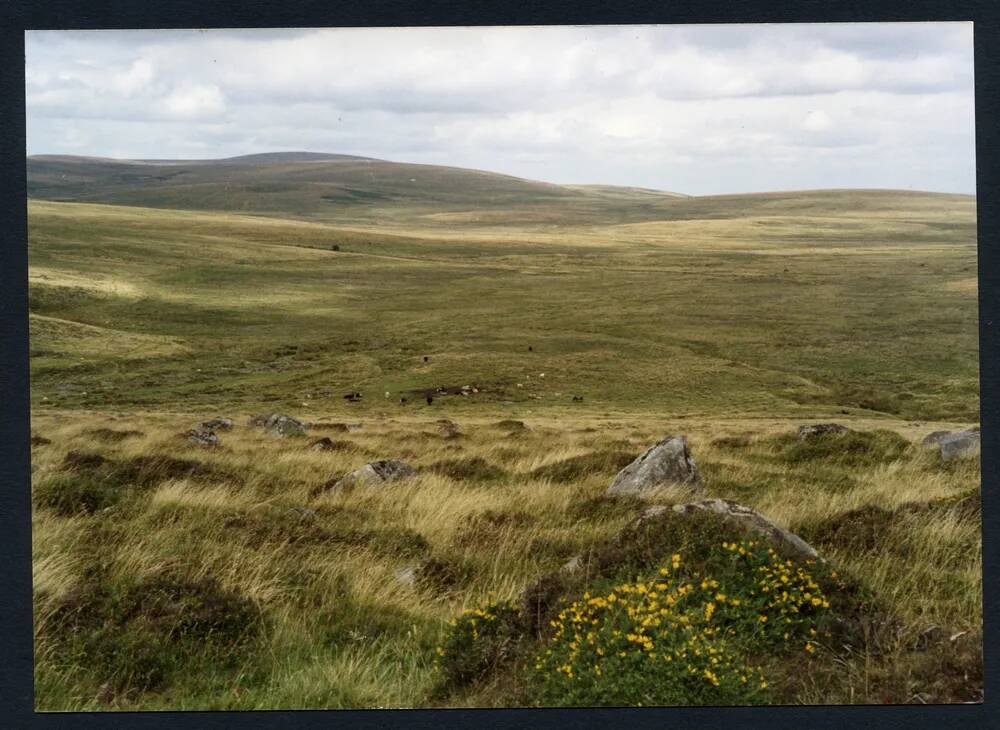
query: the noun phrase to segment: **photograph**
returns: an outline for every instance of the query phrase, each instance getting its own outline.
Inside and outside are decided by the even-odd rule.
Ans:
[[[31,492],[30,539],[34,709],[38,713],[278,710],[930,705],[984,702],[979,306],[973,22],[910,22],[26,30],[24,36]]]

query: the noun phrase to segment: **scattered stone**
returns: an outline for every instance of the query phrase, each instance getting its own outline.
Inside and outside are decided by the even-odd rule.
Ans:
[[[267,429],[273,434],[280,437],[295,436],[304,436],[306,433],[306,427],[302,422],[292,417],[274,413],[270,414],[253,416],[250,420],[250,425]]]
[[[460,436],[459,428],[456,423],[448,419],[443,419],[438,422],[440,435],[443,439],[448,440],[454,439]]]
[[[952,433],[942,438],[939,443],[941,458],[945,461],[950,461],[955,459],[979,456],[981,448],[981,436],[979,430],[966,430]]]
[[[679,515],[689,515],[699,511],[708,511],[716,513],[745,531],[766,538],[780,552],[806,559],[821,559],[814,548],[797,535],[779,526],[769,518],[749,507],[729,500],[719,499],[709,499],[701,501],[673,506],[672,511]],[[649,508],[637,519],[641,521],[650,519],[667,511],[666,507],[659,506]]]
[[[414,476],[417,472],[405,462],[393,459],[372,462],[346,475],[332,484],[328,489],[331,491],[362,486],[373,488],[381,487],[387,484],[408,479]]]
[[[202,429],[214,431],[231,431],[234,425],[233,419],[223,418],[214,418],[202,422],[200,426]]]
[[[206,448],[211,447],[217,447],[221,446],[221,442],[217,435],[212,431],[208,430],[203,430],[191,429],[184,434],[190,444]]]
[[[609,495],[637,495],[651,491],[663,486],[674,485],[687,485],[695,492],[703,491],[703,487],[697,467],[691,455],[686,438],[682,436],[668,436],[653,446],[620,471],[606,492]]]
[[[833,423],[823,423],[821,424],[816,424],[800,426],[797,432],[797,437],[800,442],[816,436],[834,433],[844,433],[851,430],[844,425]]]

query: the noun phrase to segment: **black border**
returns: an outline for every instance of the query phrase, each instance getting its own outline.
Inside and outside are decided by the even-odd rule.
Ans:
[[[993,285],[1000,270],[1000,253],[992,245],[1000,231],[997,202],[1000,149],[1000,4],[995,0],[726,0],[708,2],[557,0],[526,8],[514,0],[387,0],[324,2],[320,0],[165,0],[143,3],[130,0],[6,0],[0,10],[0,89],[4,112],[0,120],[0,205],[5,240],[0,248],[0,459],[0,642],[0,726],[15,728],[54,727],[220,728],[240,725],[283,728],[345,726],[374,727],[584,727],[769,728],[790,727],[798,729],[881,726],[885,728],[1000,727],[1000,703],[992,699],[1000,676],[1000,633],[997,629],[998,530],[994,518],[1000,507],[996,479],[1000,465],[996,325],[1000,325],[1000,305]],[[974,20],[979,268],[984,577],[985,581],[984,650],[987,701],[982,705],[940,706],[749,708],[653,708],[643,709],[192,712],[47,714],[33,712],[30,549],[28,349],[27,316],[27,229],[25,195],[24,29],[495,25],[765,22],[860,22]]]

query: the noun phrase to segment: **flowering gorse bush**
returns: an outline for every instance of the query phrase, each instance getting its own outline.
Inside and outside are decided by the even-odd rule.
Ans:
[[[459,617],[451,620],[446,638],[442,646],[437,648],[439,670],[446,682],[452,686],[461,686],[484,676],[511,657],[520,635],[519,627],[522,609],[510,602],[500,602],[466,611]]]
[[[708,563],[689,570],[678,553],[652,576],[637,581],[599,585],[568,605],[550,622],[551,634],[533,661],[529,683],[537,703],[567,705],[615,705],[742,704],[765,701],[768,685],[761,667],[752,663],[748,657],[792,650],[815,652],[818,620],[830,607],[829,601],[811,573],[812,564],[796,564],[751,541],[723,543]]]

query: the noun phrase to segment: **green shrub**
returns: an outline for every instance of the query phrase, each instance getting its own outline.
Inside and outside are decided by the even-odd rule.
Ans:
[[[517,645],[522,636],[520,608],[511,602],[500,602],[464,612],[461,616],[451,621],[445,640],[437,650],[438,658],[438,669],[446,685],[452,688],[460,687],[490,675],[515,656]]]
[[[751,658],[796,651],[813,654],[830,610],[830,601],[813,573],[818,567],[811,563],[796,563],[753,541],[719,543],[709,558],[687,568],[676,552],[668,565],[641,579],[626,582],[600,581],[550,621],[551,633],[541,646],[526,681],[531,700],[540,705],[657,705],[746,704],[767,701],[767,683],[762,670]]]

